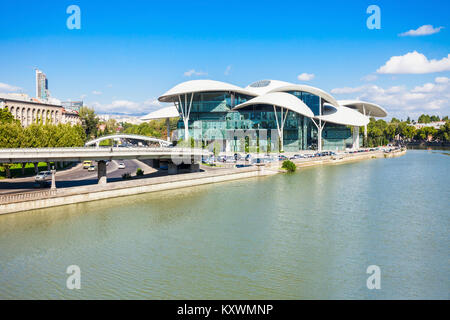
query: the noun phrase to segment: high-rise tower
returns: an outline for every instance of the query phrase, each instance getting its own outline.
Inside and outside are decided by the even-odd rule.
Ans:
[[[37,69],[36,70],[36,98],[46,101],[49,97],[48,90],[48,81],[46,75],[41,71]]]

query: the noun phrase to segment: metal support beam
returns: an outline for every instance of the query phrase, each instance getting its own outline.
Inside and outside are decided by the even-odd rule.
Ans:
[[[168,118],[166,118],[167,135],[167,141],[170,141],[170,119]]]
[[[282,152],[284,149],[284,126],[289,110],[286,110],[284,114],[283,116],[283,108],[280,107],[281,117],[280,121],[281,123],[282,124],[279,123],[278,118],[276,107],[277,106],[273,105],[276,121],[277,126],[277,130],[280,138],[280,145]]]

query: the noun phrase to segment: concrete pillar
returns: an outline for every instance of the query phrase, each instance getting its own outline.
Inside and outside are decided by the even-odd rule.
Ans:
[[[107,182],[107,172],[106,161],[102,160],[100,162],[99,160],[97,164],[98,178],[98,184],[106,184]]]
[[[26,163],[21,163],[21,169],[22,175],[25,175],[25,167]]]
[[[52,175],[51,188],[53,190],[57,189],[56,188],[55,176],[56,170],[52,169],[54,170],[51,170]]]
[[[152,167],[155,169],[159,169],[160,167],[160,160],[158,159],[154,159],[150,161],[152,161]]]
[[[190,172],[199,172],[200,170],[200,165],[197,163],[193,164],[191,164],[190,167]]]
[[[38,162],[34,162],[36,163],[33,163],[35,168],[35,173],[38,174],[39,172],[38,166]]]
[[[171,174],[176,174],[178,173],[177,166],[177,165],[171,162],[169,162],[168,165],[168,174],[173,175]]]
[[[47,170],[50,171],[51,170],[50,163],[51,162],[47,162]]]
[[[5,165],[6,174],[6,178],[10,179],[11,177],[10,165],[8,164]]]

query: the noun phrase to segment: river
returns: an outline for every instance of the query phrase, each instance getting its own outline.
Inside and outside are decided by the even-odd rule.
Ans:
[[[450,151],[408,150],[406,155],[398,158],[376,159],[344,164],[313,167],[299,170],[296,174],[285,174],[133,196],[0,216],[0,299],[7,299],[325,299],[449,299],[450,277],[449,261],[450,175]],[[81,269],[81,289],[68,290],[66,268],[75,264]],[[366,268],[376,264],[381,270],[381,289],[368,290]]]

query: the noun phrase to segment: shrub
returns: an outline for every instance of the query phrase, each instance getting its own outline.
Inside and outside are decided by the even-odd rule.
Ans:
[[[140,168],[137,168],[136,172],[136,176],[143,176],[144,175],[144,171]]]
[[[283,160],[282,168],[287,170],[289,172],[295,172],[296,170],[296,166],[293,162],[289,160],[285,160],[284,162]]]

